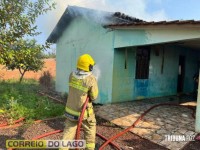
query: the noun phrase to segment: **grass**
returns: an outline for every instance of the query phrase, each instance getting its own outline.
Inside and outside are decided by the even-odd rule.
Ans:
[[[21,84],[17,81],[9,80],[11,81],[0,81],[0,115],[3,114],[11,122],[22,117],[25,117],[27,121],[41,119],[43,119],[51,117],[62,116],[64,112],[64,106],[60,104],[55,103],[51,100],[50,100],[46,97],[37,94],[37,92],[40,88],[40,87],[37,81],[33,80],[24,80]]]

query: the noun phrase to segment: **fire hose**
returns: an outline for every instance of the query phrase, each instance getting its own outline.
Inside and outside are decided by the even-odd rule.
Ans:
[[[127,132],[131,129],[135,127],[144,117],[146,114],[155,108],[161,106],[174,106],[185,107],[193,110],[193,115],[192,113],[193,118],[195,117],[194,114],[194,109],[193,109],[188,106],[181,105],[168,103],[161,103],[163,104],[158,104],[151,107],[142,114],[131,126],[115,135],[108,139],[107,139],[103,136],[97,133],[98,137],[99,136],[106,141],[99,149],[99,150],[103,150],[103,148],[109,144],[110,144],[115,147],[115,148],[119,150],[120,149],[119,146],[115,145],[112,141],[121,136]],[[76,139],[77,141],[80,137],[81,124],[83,119],[84,113],[86,109],[89,98],[87,98],[82,110],[81,115],[80,115],[77,127],[76,134]],[[43,134],[33,138],[33,140],[39,139],[56,133],[62,132],[62,130],[58,130]],[[21,118],[14,122],[17,123],[24,120],[24,118]],[[199,136],[194,139],[196,140],[200,140],[200,136]],[[0,126],[0,129],[3,125],[4,126],[8,124],[4,124]]]
[[[78,140],[80,139],[80,131],[82,122],[86,108],[89,100],[89,97],[87,97],[82,109],[82,111],[79,118],[77,127],[76,132],[76,134],[75,139]]]
[[[121,132],[120,132],[109,139],[102,145],[101,146],[99,149],[99,150],[103,150],[104,147],[110,143],[108,142],[111,142],[117,138],[121,136],[127,132],[131,129],[135,127],[139,122],[140,121],[142,120],[145,115],[153,109],[159,106],[167,106],[165,105],[174,106],[186,107],[190,109],[191,109],[190,107],[182,105],[167,103],[161,103],[163,104],[158,104],[151,107],[142,114],[131,126]],[[193,110],[193,114],[192,115],[194,119],[194,110],[192,109]],[[198,139],[197,137],[196,139]]]
[[[77,127],[75,139],[78,140],[80,139],[80,132],[81,126],[85,111],[87,107],[87,105],[89,101],[89,97],[87,97],[85,103],[84,103],[82,111],[79,118]],[[113,145],[116,149],[120,150],[120,147],[116,145],[113,143],[110,144]],[[97,133],[98,136],[105,140],[107,140],[105,137]]]
[[[13,122],[13,124],[16,124],[24,120],[25,118],[24,119],[23,117]],[[5,124],[0,124],[0,128],[5,127],[3,126],[8,126],[10,124],[7,123],[3,123]]]
[[[146,114],[155,108],[159,106],[166,106],[166,105],[170,106],[174,106],[185,107],[193,110],[193,115],[192,113],[193,118],[195,117],[194,114],[194,110],[188,106],[181,105],[168,103],[161,103],[163,104],[158,104],[151,107],[142,114],[131,126],[121,132],[120,132],[109,139],[99,148],[99,150],[103,150],[103,148],[109,144],[111,142],[117,138],[121,136],[127,132],[131,129],[135,127],[144,117]],[[76,133],[76,139],[77,141],[80,137],[80,131],[81,125],[83,118],[86,107],[89,100],[88,96],[84,105],[79,119],[77,128]],[[117,149],[119,148],[118,146]]]

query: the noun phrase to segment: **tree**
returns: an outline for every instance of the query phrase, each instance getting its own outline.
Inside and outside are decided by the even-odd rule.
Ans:
[[[54,48],[49,49],[52,50],[47,53],[43,53],[42,55],[42,58],[48,59],[49,58],[56,58],[56,49]]]
[[[37,32],[37,25],[34,24],[38,16],[47,12],[55,7],[55,3],[52,3],[51,0],[0,0],[0,63],[5,65],[11,57],[11,53],[13,53],[13,49],[12,48],[13,44],[21,41],[24,37],[33,36],[40,34],[40,32]],[[49,48],[49,44],[47,43],[42,46],[45,48]]]
[[[36,44],[36,40],[22,40],[22,39],[12,44],[12,50],[10,50],[9,57],[9,59],[5,59],[4,62],[6,64],[6,68],[10,70],[18,69],[21,75],[20,79],[20,83],[21,82],[24,76],[27,71],[32,71],[37,72],[37,71],[42,69],[44,63],[41,58],[42,58],[42,53],[43,47],[40,45]]]

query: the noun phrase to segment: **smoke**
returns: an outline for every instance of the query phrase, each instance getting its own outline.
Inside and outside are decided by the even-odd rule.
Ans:
[[[95,65],[92,72],[93,72],[93,74],[96,78],[98,81],[101,76],[101,72],[99,66],[100,65]]]
[[[81,7],[73,6],[74,7],[69,6],[68,9],[68,13],[73,16],[81,16],[86,19],[90,21],[91,21],[91,20],[100,24],[109,24],[113,22],[109,20],[111,19],[109,18],[111,15],[111,13],[106,11],[97,10],[93,11],[95,10],[88,8],[90,9],[86,9]]]
[[[56,25],[60,18],[64,12],[68,5],[73,6],[77,6],[100,10],[111,12],[121,12],[131,16],[134,17],[147,21],[151,21],[168,20],[164,10],[162,9],[154,11],[148,12],[147,10],[147,6],[150,5],[149,0],[55,0],[56,4],[56,9],[40,17],[39,18],[37,22],[40,31],[41,31],[48,37]],[[154,0],[154,3],[161,3],[161,0]]]

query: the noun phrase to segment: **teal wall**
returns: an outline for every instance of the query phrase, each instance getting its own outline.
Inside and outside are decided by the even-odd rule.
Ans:
[[[187,50],[182,52],[182,54],[186,56],[186,72],[184,82],[185,80],[184,88],[184,92],[189,92],[193,90],[193,86],[194,86],[193,82],[191,82],[191,77],[195,76],[194,75],[198,70],[198,64],[200,60],[200,51],[196,50],[188,49]]]
[[[136,52],[134,47],[130,48],[115,49],[114,57],[113,76],[113,85],[112,98],[112,102],[117,102],[133,100],[134,98],[134,87],[135,69],[135,52]],[[125,61],[127,61],[126,69],[125,67]],[[127,55],[126,53],[127,50]]]
[[[157,44],[162,43],[179,41],[183,40],[200,38],[200,30],[197,28],[166,28],[168,27],[161,29],[157,28],[151,29],[119,29],[115,30],[115,36],[114,47],[116,48],[134,46],[146,45]]]
[[[113,85],[112,102],[117,102],[128,101],[138,99],[165,96],[173,95],[177,94],[178,71],[179,69],[179,55],[185,56],[185,72],[184,85],[183,92],[192,92],[194,84],[192,78],[197,69],[198,55],[200,54],[194,50],[176,46],[171,45],[171,46],[164,45],[158,46],[159,45],[151,46],[150,62],[149,69],[149,79],[135,79],[136,57],[136,47],[115,49],[114,57],[113,78]],[[127,64],[127,69],[125,69],[125,52],[126,48],[128,53]],[[155,54],[155,50],[159,50],[159,54],[157,57]],[[162,64],[163,58],[164,58],[163,68],[163,73],[161,73]],[[163,56],[163,47],[164,49],[164,57]]]
[[[181,54],[186,56],[186,72],[185,77],[184,92],[191,92],[193,88],[192,76],[196,70],[197,52],[190,49],[183,48],[169,45],[164,43],[173,41],[174,42],[190,39],[200,38],[200,31],[197,29],[186,30],[181,28],[179,29],[147,29],[143,30],[139,29],[128,29],[122,30],[122,29],[110,31],[102,27],[101,25],[94,23],[90,20],[79,18],[75,18],[70,23],[57,42],[56,67],[56,90],[62,92],[68,92],[68,77],[71,71],[76,70],[76,61],[81,54],[88,53],[95,59],[97,65],[96,66],[100,71],[100,75],[98,79],[100,93],[98,98],[97,103],[107,103],[127,101],[137,99],[170,95],[176,94],[177,87],[178,67],[178,63],[179,55]],[[135,62],[136,46],[153,45],[152,47],[150,59],[149,78],[148,80],[135,80],[135,70],[136,60]],[[163,74],[161,74],[162,49],[158,57],[155,55],[154,50],[156,44],[165,45],[165,50]],[[125,49],[127,49],[127,67],[125,70]]]
[[[179,64],[178,66],[179,60],[179,51],[172,47],[166,46],[159,46],[158,48],[159,52],[159,56],[156,56],[154,47],[152,47],[150,59],[150,63],[149,80],[148,95],[149,97],[160,96],[172,95],[177,93],[177,86],[178,72]],[[163,58],[164,58],[163,67],[163,73],[161,73],[162,64]],[[163,55],[163,49],[164,51],[164,56]]]
[[[200,30],[197,28],[188,28],[188,30],[181,28],[175,28],[163,28],[129,29],[119,29],[115,30],[114,46],[115,50],[114,56],[113,75],[113,79],[112,102],[120,102],[130,100],[139,99],[162,96],[173,95],[177,93],[177,89],[179,61],[179,55],[184,55],[186,60],[185,69],[185,74],[183,92],[192,92],[193,88],[193,82],[192,78],[197,69],[197,63],[199,56],[199,52],[195,50],[183,47],[175,46],[176,42],[182,41],[190,39],[190,40],[200,38]],[[149,79],[143,80],[135,80],[135,75],[136,59],[135,52],[137,46],[143,46],[145,45],[151,45],[151,51],[149,71]],[[124,70],[125,52],[126,48],[128,52],[128,68]],[[165,50],[164,56],[163,73],[161,73],[161,66],[163,57],[162,54],[163,46]],[[156,47],[159,47],[160,54],[156,57],[155,52]],[[157,45],[161,45],[161,47]],[[173,42],[170,44],[168,43]]]
[[[85,53],[89,54],[93,57],[96,62],[96,66],[100,71],[100,77],[98,78],[99,88],[99,96],[96,102],[99,103],[110,103],[112,98],[112,87],[113,55],[114,51],[113,50],[113,32],[109,32],[101,26],[91,22],[92,21],[80,18],[75,18],[69,25],[60,38],[57,43],[56,63],[56,90],[62,92],[68,92],[68,77],[71,71],[76,70],[76,62],[79,56]]]
[[[174,46],[164,46],[164,64],[163,73],[161,73],[162,55],[162,48],[159,56],[156,56],[154,52],[154,47],[152,47],[152,50],[150,64],[149,88],[149,97],[173,95],[177,93],[177,87],[179,67],[179,55],[181,55],[185,56],[185,72],[184,83],[183,92],[192,92],[193,90],[193,76],[197,69],[198,57],[198,52],[194,50],[182,47]]]

